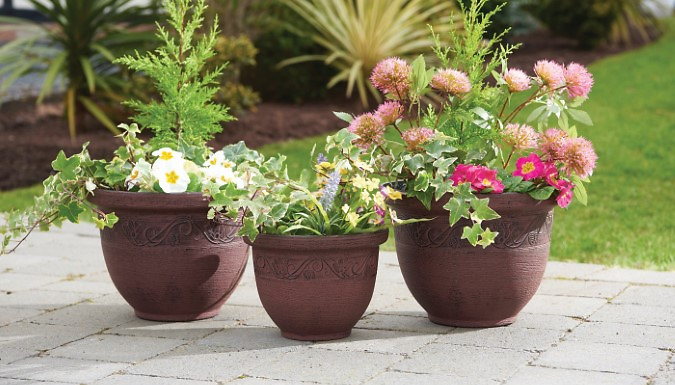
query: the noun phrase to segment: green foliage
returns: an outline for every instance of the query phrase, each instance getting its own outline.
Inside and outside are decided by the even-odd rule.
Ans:
[[[78,125],[85,113],[89,113],[112,132],[119,133],[109,115],[116,110],[110,106],[137,92],[129,80],[129,75],[112,62],[116,57],[155,46],[155,40],[152,34],[144,31],[142,25],[151,23],[158,17],[151,7],[131,6],[131,0],[29,0],[33,7],[46,16],[50,23],[37,23],[40,33],[34,36],[21,38],[0,47],[0,75],[9,74],[0,86],[0,93],[8,89],[14,81],[31,73],[41,73],[45,75],[38,103],[53,92],[60,79],[65,82],[64,107],[71,137],[76,135]],[[29,23],[15,19],[14,23]]]
[[[225,62],[227,65],[219,79],[220,88],[214,98],[220,103],[229,106],[234,113],[240,113],[248,109],[254,108],[260,101],[260,96],[251,87],[241,84],[241,72],[244,67],[256,65],[255,58],[257,51],[250,39],[246,36],[242,35],[235,37],[221,35],[217,37],[215,47],[216,55],[209,59],[207,66],[207,70],[213,71]]]
[[[218,89],[215,84],[222,71],[222,66],[201,75],[207,60],[215,55],[213,48],[216,43],[217,30],[215,26],[205,35],[197,41],[195,34],[202,23],[205,6],[204,0],[171,0],[166,3],[169,19],[169,24],[178,36],[174,38],[164,27],[158,25],[158,37],[165,44],[153,52],[145,55],[125,56],[116,61],[142,73],[153,79],[162,100],[146,103],[136,100],[125,103],[139,112],[133,119],[143,127],[152,129],[154,136],[150,142],[152,148],[169,147],[189,152],[196,148],[204,148],[207,141],[212,139],[213,135],[222,131],[221,122],[234,119],[228,113],[228,108],[211,102]]]
[[[327,83],[329,88],[341,82],[347,82],[346,95],[350,96],[356,87],[363,105],[367,107],[369,94],[379,101],[380,96],[368,82],[369,74],[379,61],[391,56],[413,57],[420,53],[428,52],[431,42],[426,32],[427,25],[431,25],[441,33],[447,32],[451,27],[449,14],[455,9],[454,2],[447,1],[403,0],[338,0],[334,1],[312,0],[283,0],[287,5],[314,27],[313,39],[327,51],[317,55],[304,55],[285,60],[281,65],[287,65],[320,59],[326,64],[335,68],[339,72]]]
[[[552,31],[557,34],[575,39],[582,48],[592,48],[606,42],[613,44],[631,44],[636,41],[647,42],[658,36],[660,28],[659,22],[646,5],[646,0],[590,0],[579,2],[551,0],[529,0],[524,8],[539,20]]]

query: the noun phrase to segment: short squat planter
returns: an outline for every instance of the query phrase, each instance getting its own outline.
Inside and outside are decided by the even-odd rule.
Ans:
[[[385,242],[388,236],[387,230],[372,233],[330,236],[289,236],[260,234],[252,245],[256,283],[258,292],[263,306],[284,337],[297,340],[332,340],[349,336],[353,327],[363,315],[371,300],[377,273],[379,245]]]
[[[461,239],[462,229],[469,221],[462,220],[450,228],[448,224],[448,212],[442,208],[447,198],[433,204],[428,211],[418,200],[409,198],[388,202],[401,218],[436,218],[430,221],[408,224],[395,228],[396,249],[403,277],[413,296],[426,311],[431,322],[444,325],[464,327],[490,327],[507,325],[514,322],[518,314],[534,295],[542,279],[549,254],[553,215],[554,200],[537,201],[525,194],[506,193],[486,195],[477,194],[479,198],[490,198],[490,207],[500,214],[501,218],[485,223],[492,231],[500,232],[494,244],[486,248],[472,246],[465,240]]]
[[[245,269],[248,253],[248,247],[241,238],[236,236],[239,226],[228,220],[207,220],[208,202],[200,193],[169,194],[108,191],[98,189],[89,200],[106,212],[114,211],[120,220],[112,229],[101,230],[101,241],[106,265],[112,280],[119,292],[134,309],[137,316],[144,319],[160,321],[191,321],[215,316],[237,285]]]

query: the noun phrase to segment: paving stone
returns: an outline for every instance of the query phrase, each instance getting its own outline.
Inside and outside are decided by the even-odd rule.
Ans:
[[[254,282],[250,282],[242,283],[240,283],[226,303],[230,305],[254,306],[258,307],[262,307],[256,287]]]
[[[359,329],[354,329],[349,337],[343,339],[316,343],[313,347],[333,350],[356,351],[397,354],[412,354],[417,350],[438,338],[434,335],[430,335],[417,333]]]
[[[0,327],[14,322],[23,320],[27,318],[33,317],[42,313],[42,310],[26,308],[15,308],[0,306]]]
[[[89,299],[100,297],[100,294],[87,293],[57,292],[40,289],[41,290],[29,290],[13,292],[9,294],[0,291],[0,306],[4,306],[27,309],[48,310],[53,310],[76,304]]]
[[[81,259],[75,256],[61,258],[56,262],[48,264],[42,264],[17,268],[13,272],[29,275],[37,275],[58,277],[62,279],[69,277],[79,277],[83,275],[87,275],[106,272],[106,267],[102,256],[97,259]],[[70,247],[72,246],[53,246],[51,247],[62,248]]]
[[[3,255],[0,259],[0,272],[11,272],[20,269],[27,271],[30,271],[29,267],[33,267],[44,264],[50,265],[54,265],[63,259],[62,258],[49,256],[43,256],[21,255],[18,251],[8,255]]]
[[[508,327],[502,327],[478,329],[459,328],[446,335],[438,337],[437,342],[442,343],[488,347],[513,349],[535,351],[542,351],[547,349],[559,341],[565,332],[560,330],[538,329],[512,328]]]
[[[235,320],[237,324],[249,326],[277,327],[262,307],[247,306],[229,305],[225,304],[221,309],[220,313],[211,320],[219,321],[221,320],[226,321],[226,325],[231,323]]]
[[[62,346],[48,352],[50,356],[67,358],[84,359],[112,362],[127,362],[132,363],[137,362],[151,358],[175,348],[187,342],[173,339],[160,338],[138,337],[107,335],[94,335]]]
[[[582,297],[613,298],[629,286],[627,283],[617,282],[591,281],[581,280],[559,279],[544,279],[537,292],[539,294]]]
[[[80,339],[97,332],[98,328],[81,326],[83,327],[52,325],[44,325],[25,322],[17,322],[0,328],[0,350],[11,349],[19,349],[28,352],[32,355],[40,351],[52,349],[62,345],[66,343]]]
[[[375,313],[364,317],[356,324],[355,328],[385,330],[422,333],[427,334],[444,334],[449,332],[454,328],[447,326],[435,324],[430,321],[426,317],[405,315]]]
[[[99,329],[116,327],[117,326],[130,321],[136,319],[132,308],[127,304],[120,304],[117,300],[116,296],[105,296],[57,310],[29,319],[32,322],[43,324],[62,325],[85,326],[95,327]]]
[[[635,304],[653,306],[658,306],[675,307],[675,287],[638,286],[631,286],[612,301],[615,304]]]
[[[607,268],[603,265],[585,264],[570,262],[562,262],[548,261],[544,276],[545,278],[560,278],[577,279],[586,277],[592,274],[600,272]]]
[[[666,272],[630,269],[618,268],[611,268],[602,271],[596,272],[588,276],[588,279],[596,280],[625,282],[643,284],[647,284],[671,286],[675,286],[675,274],[672,272]]]
[[[505,349],[433,343],[424,347],[411,356],[391,367],[391,369],[408,372],[452,375],[464,377],[488,379],[502,381],[510,377],[521,367],[526,365],[535,358],[535,354],[528,352]]]
[[[652,381],[649,385],[675,385],[675,357],[671,357],[671,359],[669,363],[663,367],[661,369],[653,378]]]
[[[186,380],[171,378],[134,375],[119,375],[115,374],[95,382],[91,385],[169,385],[217,385],[219,383],[207,381]]]
[[[391,305],[380,310],[380,313],[385,314],[403,315],[419,317],[427,318],[427,313],[411,295],[407,298],[401,299],[394,302]]]
[[[675,327],[675,308],[671,307],[634,305],[630,304],[606,304],[590,317],[590,321],[600,321],[624,323],[640,325],[649,325],[671,327]]]
[[[245,375],[252,375],[251,369],[261,365],[266,365],[275,360],[288,360],[288,349],[278,349],[242,351],[238,352],[230,349],[217,346],[191,344],[176,348],[172,351],[126,369],[127,374],[132,374],[212,381],[230,381]]]
[[[675,329],[666,327],[643,325],[636,325],[608,322],[586,322],[581,324],[565,337],[567,340],[627,345],[668,349],[675,349]]]
[[[282,380],[267,379],[258,377],[245,377],[241,378],[238,378],[230,382],[229,382],[223,384],[242,385],[302,385],[317,384],[312,382],[296,381],[291,382]]]
[[[543,353],[533,364],[537,366],[596,371],[648,376],[656,373],[661,365],[665,363],[669,356],[669,352],[653,348],[572,341],[564,341],[554,348]]]
[[[601,307],[607,303],[606,299],[596,298],[573,297],[565,296],[535,295],[531,301],[526,305],[523,311],[533,313],[561,315],[586,318],[592,314]]]
[[[95,361],[77,360],[63,358],[45,357],[33,357],[0,367],[0,377],[8,377],[22,379],[63,382],[80,384],[93,382],[123,369],[128,366],[127,364],[99,362]]]
[[[413,384],[436,385],[499,385],[498,381],[487,379],[470,378],[438,374],[425,374],[389,371],[380,374],[363,384],[365,385],[409,385]]]
[[[0,384],[5,385],[63,385],[68,384],[63,382],[42,381],[32,380],[26,380],[14,379],[4,378],[0,377]]]
[[[402,360],[402,356],[352,351],[347,352],[343,351],[306,348],[285,353],[283,357],[274,361],[257,367],[247,372],[250,376],[290,381],[299,381],[314,382],[324,384],[345,384],[349,385],[363,382],[396,362]]]
[[[580,319],[567,316],[521,312],[514,323],[508,326],[511,328],[542,329],[559,330],[571,330],[582,322]]]
[[[73,280],[66,280],[44,286],[44,290],[63,292],[88,293],[97,294],[107,294],[115,292],[116,288],[112,282],[98,282],[88,281],[81,279],[77,279]]]
[[[645,385],[646,381],[644,378],[636,375],[608,373],[590,371],[550,368],[531,366],[526,366],[520,370],[509,380],[503,385],[558,385],[562,384],[583,385]]]
[[[266,327],[268,328],[252,327],[237,327],[223,330],[210,335],[202,339],[195,341],[195,345],[214,346],[223,348],[222,351],[230,351],[234,352],[241,351],[263,351],[271,349],[280,350],[292,350],[298,347],[305,346],[309,346],[311,342],[306,342],[287,339],[282,337],[278,328]]]
[[[230,320],[216,320],[210,319],[187,322],[163,322],[149,321],[141,319],[136,319],[108,330],[103,333],[108,334],[145,337],[165,338],[169,338],[185,340],[194,340],[199,339],[223,329],[235,326],[239,322]]]
[[[365,313],[371,313],[377,311],[385,311],[387,308],[394,312],[401,311],[409,311],[411,308],[418,313],[422,313],[423,311],[412,296],[404,282],[399,278],[400,281],[394,281],[394,282],[382,279],[378,277],[375,287],[372,299]],[[392,308],[392,306],[401,301],[411,302],[410,304],[406,303],[405,307],[400,308]]]
[[[41,352],[37,350],[31,350],[27,348],[23,348],[18,345],[8,345],[0,343],[0,366],[24,359],[30,357],[38,355]]]
[[[10,292],[14,292],[22,290],[28,290],[38,288],[61,280],[61,278],[52,276],[42,275],[32,275],[13,272],[7,272],[3,273],[0,273],[0,291]]]

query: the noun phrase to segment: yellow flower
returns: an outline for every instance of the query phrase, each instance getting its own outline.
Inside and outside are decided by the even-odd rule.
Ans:
[[[397,200],[402,199],[402,195],[401,192],[391,188],[390,186],[387,186],[386,185],[384,194],[390,199],[393,200]]]
[[[349,222],[352,227],[356,227],[358,223],[359,217],[359,215],[354,212],[349,212],[346,216],[347,221]]]
[[[368,185],[368,183],[366,179],[359,175],[356,175],[352,180],[352,182],[353,186],[359,189],[366,189]]]
[[[374,204],[380,207],[385,207],[385,198],[383,194],[379,192],[377,192],[374,197]]]
[[[380,182],[378,179],[372,178],[367,180],[366,188],[370,190],[378,190],[379,186],[380,186]]]

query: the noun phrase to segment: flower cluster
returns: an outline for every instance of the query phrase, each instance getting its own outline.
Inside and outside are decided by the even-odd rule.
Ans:
[[[188,191],[188,187],[193,180],[201,186],[214,185],[218,188],[226,184],[233,184],[239,189],[245,188],[245,181],[234,169],[235,163],[225,158],[222,150],[211,154],[201,167],[192,161],[185,159],[183,153],[165,147],[151,153],[156,158],[152,164],[141,158],[135,164],[129,176],[124,180],[128,190],[141,191],[153,191],[156,182],[164,193],[180,193]]]
[[[537,61],[529,74],[520,69],[507,67],[508,56],[515,47],[500,44],[498,37],[485,40],[478,32],[461,36],[450,36],[456,47],[448,48],[434,35],[435,49],[441,68],[428,68],[425,58],[421,56],[409,63],[401,58],[394,57],[383,60],[375,66],[370,79],[373,86],[384,94],[385,101],[373,111],[354,116],[342,113],[335,114],[350,125],[336,137],[350,139],[340,148],[345,159],[366,159],[378,177],[385,176],[409,198],[418,199],[427,209],[445,193],[451,196],[444,208],[451,212],[449,225],[454,225],[461,217],[471,221],[472,243],[485,246],[493,241],[495,234],[482,228],[482,222],[499,217],[496,213],[483,209],[474,194],[512,192],[529,194],[533,199],[544,200],[555,198],[561,207],[567,207],[575,196],[585,205],[586,195],[583,184],[595,168],[597,156],[590,141],[578,135],[575,123],[593,125],[588,114],[579,109],[592,90],[593,77],[585,67],[576,63],[562,64],[549,60]],[[464,17],[465,24],[475,23],[480,12],[473,2]],[[473,24],[474,30],[484,32],[484,25]],[[550,120],[554,120],[559,126],[553,129]],[[495,79],[494,83],[486,80],[491,74]]]

